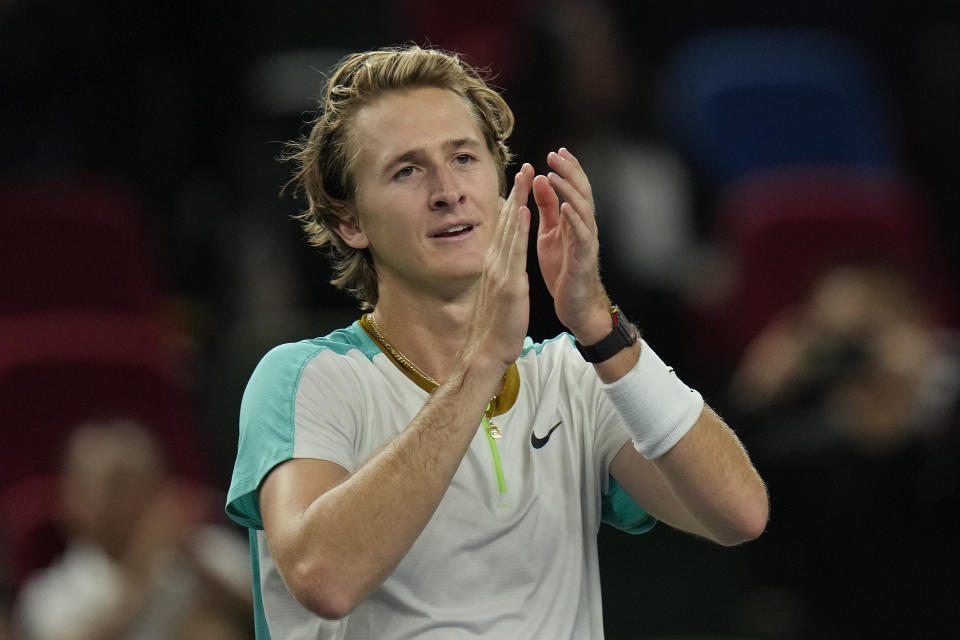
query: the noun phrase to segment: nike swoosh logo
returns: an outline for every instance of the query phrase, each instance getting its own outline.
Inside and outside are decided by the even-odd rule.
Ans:
[[[541,438],[536,436],[535,432],[531,430],[531,445],[536,449],[542,448],[548,441],[553,432],[562,424],[562,421],[559,421],[551,428],[545,436]]]

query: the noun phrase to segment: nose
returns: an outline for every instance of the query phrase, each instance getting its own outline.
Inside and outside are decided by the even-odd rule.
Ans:
[[[430,196],[430,203],[431,209],[438,210],[452,207],[456,204],[462,204],[465,200],[465,195],[459,182],[447,166],[440,166],[434,173],[434,178]]]

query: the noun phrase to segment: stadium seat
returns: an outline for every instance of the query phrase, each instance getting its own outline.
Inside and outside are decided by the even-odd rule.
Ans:
[[[955,296],[947,280],[942,248],[937,243],[930,228],[931,206],[918,187],[896,172],[855,167],[805,167],[758,172],[732,186],[718,204],[718,239],[725,253],[732,259],[736,276],[732,290],[720,303],[719,323],[715,318],[713,333],[737,352],[781,310],[799,300],[816,275],[833,264],[848,261],[884,261],[901,266],[926,288],[928,297],[939,302],[944,320],[956,313],[950,302]]]
[[[57,500],[57,476],[53,474],[40,474],[23,478],[0,488],[0,546],[7,573],[8,587],[14,594],[28,575],[36,569],[44,566],[63,549],[65,541],[58,519]]]
[[[670,135],[714,192],[753,171],[780,166],[810,164],[841,164],[891,168],[897,164],[882,88],[868,58],[851,42],[827,33],[795,29],[754,29],[711,31],[683,43],[666,64],[662,82],[662,111]]]
[[[153,322],[133,314],[66,311],[0,317],[0,425],[5,437],[0,460],[0,488],[27,476],[57,471],[64,437],[78,422],[90,419],[117,417],[135,418],[156,431],[166,448],[174,468],[180,474],[204,480],[208,470],[193,396],[164,333]]]
[[[121,182],[99,176],[79,177],[10,177],[0,180],[0,279],[0,315],[64,309],[93,309],[131,312],[150,315],[156,313],[159,301],[159,269],[156,249],[149,234],[146,216],[137,194]]]

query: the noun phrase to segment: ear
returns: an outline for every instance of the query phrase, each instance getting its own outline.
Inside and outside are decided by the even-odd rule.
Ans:
[[[338,215],[338,220],[333,229],[347,245],[355,249],[364,249],[369,247],[369,241],[360,227],[359,220],[355,213],[345,210]]]

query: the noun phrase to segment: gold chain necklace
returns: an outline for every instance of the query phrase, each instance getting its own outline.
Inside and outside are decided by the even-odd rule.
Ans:
[[[383,334],[378,322],[372,314],[366,314],[370,324],[378,340],[401,365],[427,381],[434,387],[439,386],[439,382],[427,374],[388,341]]]
[[[399,364],[412,373],[428,383],[432,390],[439,386],[439,382],[422,370],[386,339],[376,319],[372,313],[367,313],[365,317],[377,340]],[[498,398],[495,394],[490,400],[484,414],[488,432],[492,438],[502,438],[502,433],[498,426],[491,421],[492,415],[497,405]]]

